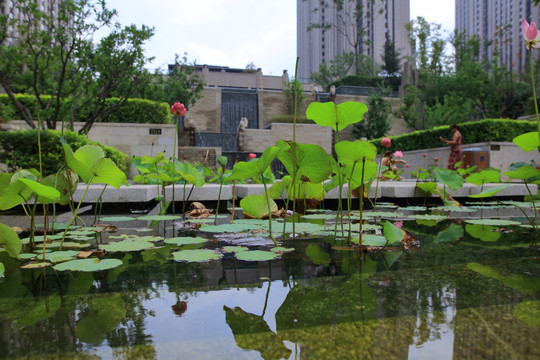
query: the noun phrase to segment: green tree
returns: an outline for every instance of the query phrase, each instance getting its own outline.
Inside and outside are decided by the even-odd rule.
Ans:
[[[296,99],[296,105],[299,107],[305,99],[303,88],[303,84],[299,81],[295,79],[284,82],[283,92],[286,98],[286,110],[289,115],[294,115],[295,105],[295,97]]]
[[[367,22],[372,21],[372,17],[379,15],[383,10],[382,6],[378,14],[372,14],[368,9],[374,9],[376,3],[382,3],[384,0],[369,0],[365,1],[353,0],[319,0],[319,7],[313,11],[318,12],[327,9],[336,9],[336,17],[328,17],[320,23],[311,23],[306,30],[311,31],[315,29],[323,30],[334,29],[341,34],[351,49],[353,49],[353,67],[355,75],[361,75],[361,55],[364,55],[363,50],[363,46],[369,42],[369,38],[367,35]]]
[[[422,17],[420,16],[406,25],[406,31],[408,32],[409,42],[413,51],[413,58],[409,59],[415,64],[416,68],[423,72],[429,72],[437,74],[442,74],[445,69],[448,60],[445,55],[444,52],[447,41],[442,35],[440,31],[442,25],[435,23],[429,23]]]
[[[195,62],[190,63],[188,59],[188,54],[184,53],[182,57],[175,53],[175,62],[170,68],[167,76],[156,71],[152,82],[147,84],[138,91],[138,96],[145,99],[172,104],[176,102],[181,102],[188,109],[195,104],[197,100],[201,98],[201,92],[205,86],[202,80],[194,71],[196,66]]]
[[[372,91],[367,100],[368,111],[364,120],[359,122],[355,123],[352,131],[353,137],[371,139],[382,137],[390,130],[391,126],[389,116],[391,112],[391,105],[382,97],[389,95],[391,91],[386,88],[379,88],[378,91]]]
[[[80,132],[87,132],[93,123],[120,106],[141,86],[151,78],[143,66],[152,59],[144,56],[143,45],[153,34],[153,30],[143,25],[140,29],[133,25],[122,28],[112,21],[117,12],[107,8],[105,1],[67,0],[58,2],[58,11],[53,14],[41,10],[41,6],[31,0],[14,0],[9,13],[0,15],[0,84],[29,126],[35,129],[37,117],[42,120],[48,129],[55,129],[58,120],[72,128],[75,114],[86,121]],[[38,111],[34,113],[14,96],[20,92],[29,93],[35,97]],[[109,29],[109,33],[95,44],[92,40],[100,30]],[[106,99],[114,93],[120,101],[113,105],[106,104]],[[18,38],[11,38],[12,29],[17,29]],[[17,11],[22,16],[14,16]]]
[[[382,56],[381,56],[383,63],[381,67],[382,70],[386,71],[387,74],[391,75],[399,72],[401,68],[401,59],[399,51],[396,50],[394,41],[388,37],[387,38],[384,45],[384,52]]]

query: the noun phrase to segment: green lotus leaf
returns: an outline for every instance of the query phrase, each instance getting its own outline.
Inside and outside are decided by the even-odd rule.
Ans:
[[[270,198],[263,195],[255,195],[249,195],[244,198],[240,201],[240,205],[242,209],[244,214],[249,215],[249,217],[260,219],[265,216],[269,215],[268,209],[269,211],[267,200],[270,204],[270,211],[274,212],[278,210],[278,207],[274,200]]]
[[[286,175],[279,181],[274,183],[268,190],[268,195],[273,199],[277,199],[282,197],[284,191],[288,188],[291,183],[292,180],[290,176]]]
[[[540,278],[530,276],[526,276],[517,274],[511,274],[505,275],[499,274],[496,270],[489,266],[478,263],[472,262],[467,264],[468,268],[480,274],[493,279],[500,281],[509,287],[517,290],[525,294],[533,294],[540,289]]]
[[[183,245],[204,243],[208,241],[209,240],[201,237],[176,237],[174,238],[168,238],[164,239],[164,242],[170,244]]]
[[[346,128],[348,125],[356,123],[362,120],[364,113],[369,110],[365,104],[358,102],[349,101],[336,105],[332,102],[324,102],[326,103],[314,102],[310,103],[306,111],[306,117],[312,120],[319,125],[330,127],[334,130],[340,131]]]
[[[137,217],[136,220],[158,221],[172,220],[176,220],[181,218],[181,216],[165,215],[145,215],[143,216]]]
[[[245,251],[250,250],[247,247],[243,246],[227,246],[223,247],[224,252],[235,253],[242,251]]]
[[[540,301],[538,300],[526,299],[517,305],[516,305],[513,311],[514,316],[520,321],[530,326],[533,326],[540,329]]]
[[[22,182],[31,189],[34,193],[43,198],[50,200],[58,200],[60,197],[60,192],[53,187],[47,186],[40,183],[30,179],[20,178],[17,180]]]
[[[361,164],[364,157],[367,163],[368,160],[374,161],[377,154],[377,148],[371,142],[360,140],[358,140],[353,142],[349,141],[341,141],[335,145],[335,150],[338,157],[339,162],[343,164],[349,164],[351,165],[355,163]]]
[[[284,150],[278,154],[278,157],[285,167],[290,175],[294,173],[296,166],[296,175],[295,182],[303,182],[308,181],[314,183],[318,183],[327,180],[332,171],[329,155],[321,146],[314,144],[288,143],[283,140],[279,140],[275,145],[284,149]]]
[[[525,152],[528,152],[540,148],[540,142],[539,133],[537,132],[530,132],[528,133],[522,134],[518,136],[513,139],[513,142]]]
[[[250,250],[246,251],[242,251],[235,254],[236,258],[240,260],[249,261],[267,261],[272,260],[279,257],[277,253],[269,251],[257,250]]]
[[[271,248],[270,251],[277,253],[283,253],[290,252],[294,251],[294,248],[287,248],[278,246],[278,247]]]
[[[135,217],[125,216],[110,216],[108,217],[100,217],[100,220],[102,223],[115,222],[132,221],[137,219]]]
[[[155,245],[151,242],[146,240],[135,238],[129,238],[118,242],[114,242],[107,244],[100,244],[98,248],[111,252],[121,252],[138,251],[148,249],[155,247]]]
[[[199,231],[218,233],[232,233],[243,232],[247,231],[261,228],[261,225],[257,224],[252,225],[244,223],[237,223],[236,220],[234,224],[223,224],[219,225],[203,224],[199,229]]]
[[[434,240],[435,243],[448,242],[453,242],[461,238],[464,234],[463,227],[459,225],[452,223],[451,223],[448,228],[444,229],[444,230],[439,232]]]
[[[232,173],[228,178],[229,181],[236,180],[245,180],[249,178],[257,179],[261,179],[262,175],[276,157],[282,150],[282,148],[275,146],[270,146],[265,149],[261,157],[253,161],[246,162],[240,161],[234,165]]]
[[[490,241],[488,242],[496,241],[501,238],[501,233],[495,230],[500,229],[497,227],[488,225],[476,224],[466,224],[465,229],[466,232],[473,237],[479,239],[483,241]]]
[[[388,243],[389,244],[394,244],[400,242],[401,242],[405,235],[405,232],[401,229],[396,226],[391,222],[390,221],[386,221],[383,227],[383,231],[384,237]]]
[[[203,186],[205,181],[205,177],[203,173],[198,169],[190,163],[185,162],[183,163],[175,163],[175,169],[182,178],[189,184],[195,185],[197,187]],[[169,179],[170,182],[174,181],[173,179]]]
[[[491,225],[496,226],[520,225],[522,223],[517,221],[512,220],[500,219],[466,219],[465,222],[469,224]]]
[[[63,262],[54,266],[53,269],[60,271],[74,271],[91,272],[105,270],[114,268],[122,265],[122,261],[118,259],[108,259],[100,260],[93,258],[89,258],[85,259],[80,259]]]
[[[5,269],[5,267],[3,263],[0,263],[0,278],[4,277]]]
[[[45,256],[44,260],[47,260],[53,263],[56,263],[75,259],[79,253],[79,251],[71,250],[67,250],[63,251],[55,251],[46,253]]]
[[[447,169],[437,168],[433,172],[437,180],[447,186],[453,191],[463,187],[464,180],[458,173],[452,170]]]
[[[437,187],[437,183],[433,182],[418,182],[416,185],[418,188],[424,191],[429,194],[434,194]]]
[[[0,246],[5,249],[10,257],[17,258],[22,249],[22,243],[19,237],[15,231],[10,227],[4,224],[0,223]]]
[[[468,197],[475,198],[480,198],[491,197],[502,190],[503,190],[509,186],[509,184],[501,184],[503,185],[496,186],[485,190],[478,194],[472,195],[468,195]]]
[[[511,179],[519,179],[524,180],[528,179],[532,177],[536,177],[540,175],[540,170],[532,166],[522,166],[517,169],[518,170],[504,172],[506,173],[503,174]]]
[[[199,249],[195,250],[185,250],[174,252],[172,253],[174,261],[197,262],[204,262],[212,260],[217,260],[224,256],[223,254],[214,252],[216,251],[206,249]]]
[[[306,255],[311,259],[314,264],[319,265],[327,265],[329,264],[331,260],[331,255],[326,252],[318,246],[314,244],[309,244],[307,248],[306,249]]]
[[[384,246],[388,244],[387,240],[386,240],[385,236],[380,235],[368,234],[363,234],[362,237],[362,245],[367,246]],[[359,243],[359,237],[355,237],[351,239],[354,243]]]
[[[323,189],[323,185],[320,183],[304,182],[300,183],[298,182],[294,184],[295,188],[291,185],[287,190],[287,195],[289,200],[306,199],[313,199],[323,201],[325,197],[325,193]]]
[[[466,179],[467,184],[468,183],[472,183],[476,185],[480,185],[488,183],[496,183],[500,182],[500,172],[495,170],[482,170],[482,171],[475,173],[470,174]]]

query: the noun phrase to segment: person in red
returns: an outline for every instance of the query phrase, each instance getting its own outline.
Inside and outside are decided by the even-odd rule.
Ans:
[[[448,160],[448,164],[447,169],[454,170],[456,169],[455,165],[462,160],[462,149],[461,145],[462,137],[460,130],[457,124],[450,125],[450,130],[453,134],[451,139],[449,140],[440,137],[441,141],[449,145],[450,145],[450,152]]]

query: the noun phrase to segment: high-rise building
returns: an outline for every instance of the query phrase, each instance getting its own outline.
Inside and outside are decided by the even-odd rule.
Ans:
[[[521,29],[522,19],[540,23],[540,6],[533,5],[531,0],[455,0],[455,15],[456,29],[460,32],[464,32],[468,37],[476,35],[482,40],[483,44],[491,44],[482,48],[481,57],[488,60],[496,60],[501,64],[505,64],[510,69],[521,72],[528,70],[528,56]],[[535,57],[539,55],[534,53]]]
[[[21,11],[19,2],[12,0],[0,0],[0,16],[7,16],[9,20],[16,20],[14,25],[9,23],[7,30],[7,37],[4,44],[12,44],[18,40],[19,36],[17,29],[17,25],[27,19],[23,11]],[[34,2],[38,7],[39,10],[55,19],[58,13],[58,4],[64,0],[34,0]]]
[[[409,0],[343,0],[343,9],[338,9],[334,0],[297,0],[297,54],[299,58],[298,73],[298,79],[302,81],[308,81],[312,72],[319,72],[319,64],[326,63],[343,53],[354,52],[357,47],[357,54],[364,54],[373,58],[377,63],[381,64],[384,47],[387,38],[394,41],[396,49],[403,56],[410,56],[410,47],[405,26],[410,20],[410,9]],[[310,28],[314,24],[319,24],[323,28]],[[362,10],[362,15],[357,17],[358,9]]]

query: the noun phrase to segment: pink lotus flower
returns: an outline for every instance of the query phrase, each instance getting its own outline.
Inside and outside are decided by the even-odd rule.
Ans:
[[[183,104],[179,102],[176,102],[171,106],[170,113],[176,116],[184,116],[187,110]]]
[[[383,137],[381,141],[381,146],[386,147],[387,147],[387,148],[391,146],[391,140],[388,138],[387,137]]]
[[[525,39],[526,43],[526,47],[530,50],[533,48],[540,48],[540,32],[537,28],[535,23],[533,22],[529,23],[525,20],[523,19],[521,24],[522,28],[523,35]]]
[[[403,222],[401,221],[396,221],[395,223],[394,221],[394,226],[396,226],[398,228],[402,228],[403,224]]]
[[[393,155],[394,155],[394,157],[398,158],[402,158],[404,156],[402,152],[403,151],[398,151],[400,150],[396,151],[395,151]]]
[[[425,153],[423,153],[423,157],[426,157],[428,155]]]
[[[437,162],[439,160],[438,157],[435,157],[434,160],[435,161]]]
[[[251,153],[248,155],[249,159],[255,159],[257,157],[256,154],[252,153]]]
[[[411,166],[408,164],[406,164],[405,167],[408,168]]]

